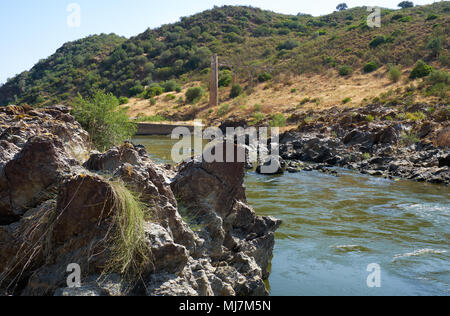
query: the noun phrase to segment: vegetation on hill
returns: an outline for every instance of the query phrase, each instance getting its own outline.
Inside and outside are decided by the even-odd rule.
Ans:
[[[76,41],[67,43],[57,50],[55,54],[46,59],[39,61],[30,71],[26,71],[8,81],[4,86],[0,87],[0,105],[10,103],[26,103],[36,105],[40,105],[51,104],[55,102],[63,102],[75,96],[79,93],[87,95],[101,84],[101,79],[99,76],[99,69],[100,63],[104,58],[110,54],[113,49],[125,41],[126,39],[113,34],[108,35],[102,34],[92,36]]]
[[[198,80],[207,83],[210,56],[214,53],[220,55],[221,71],[220,83],[224,86],[240,83],[249,94],[254,85],[285,75],[316,74],[334,70],[344,76],[350,76],[356,72],[370,72],[384,66],[412,67],[420,60],[447,70],[450,62],[448,35],[450,28],[450,2],[440,2],[432,5],[395,10],[382,10],[382,28],[368,28],[366,8],[354,8],[319,17],[301,14],[295,15],[284,15],[249,7],[223,6],[184,18],[177,23],[146,31],[128,40],[112,35],[99,35],[64,45],[56,54],[39,63],[28,72],[24,72],[0,88],[0,104],[21,103],[44,105],[48,102],[58,102],[67,103],[78,93],[84,96],[96,89],[103,89],[119,97],[140,97],[151,98],[163,92],[181,90],[168,83],[182,84]]]

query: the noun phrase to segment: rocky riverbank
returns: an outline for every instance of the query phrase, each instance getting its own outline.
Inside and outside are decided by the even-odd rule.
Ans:
[[[450,181],[450,122],[450,113],[449,106],[444,104],[431,107],[425,104],[417,104],[407,107],[384,106],[376,104],[362,108],[354,109],[344,109],[334,108],[324,111],[313,111],[294,113],[289,120],[302,122],[297,129],[284,133],[280,139],[280,156],[287,161],[285,169],[290,172],[315,169],[327,172],[336,173],[328,167],[341,167],[357,170],[365,174],[390,178],[400,178],[448,185]]]
[[[243,184],[245,163],[208,163],[198,160],[182,164],[176,171],[155,164],[149,157],[144,148],[127,143],[104,153],[90,152],[88,146],[89,136],[71,116],[67,108],[58,106],[38,110],[27,107],[8,106],[0,110],[0,295],[193,295],[266,295],[267,291],[263,280],[269,276],[268,268],[274,245],[274,232],[282,222],[270,217],[259,217],[247,203]],[[120,227],[118,217],[134,230],[142,229],[142,248],[131,260],[139,262],[139,273],[127,274],[109,269],[109,262],[122,259],[115,257],[117,248],[111,237]],[[138,196],[146,215],[141,227],[130,226],[134,219],[133,213],[120,214],[127,208],[117,188],[124,187]],[[81,267],[81,287],[67,289],[67,266],[74,263]],[[150,259],[139,261],[138,254]]]

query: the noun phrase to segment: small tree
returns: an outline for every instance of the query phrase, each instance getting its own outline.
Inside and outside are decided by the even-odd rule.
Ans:
[[[439,37],[437,37],[433,39],[428,43],[427,48],[429,50],[431,50],[433,58],[434,57],[439,57],[441,50],[442,52],[443,46],[442,39]]]
[[[346,3],[342,3],[340,4],[335,8],[339,11],[343,11],[348,9],[348,7]]]
[[[410,1],[403,1],[399,3],[398,6],[399,7],[403,9],[414,7],[414,3]]]
[[[425,63],[424,61],[420,60],[416,63],[416,65],[410,75],[410,79],[416,79],[426,77],[432,73],[433,69],[434,68],[430,66]]]
[[[242,87],[238,84],[234,84],[236,85],[233,85],[230,93],[230,98],[235,98],[241,95],[243,91]]]
[[[98,150],[104,150],[119,144],[133,136],[136,131],[136,126],[129,118],[126,113],[126,109],[120,108],[119,101],[113,94],[106,94],[102,91],[98,91],[88,98],[84,98],[79,94],[74,103],[72,112],[75,118],[90,135],[92,142]]]
[[[192,87],[194,88],[189,88],[186,92],[186,102],[189,103],[193,103],[198,101],[204,95],[205,91],[202,87]]]
[[[400,69],[399,68],[395,66],[391,66],[389,69],[389,77],[392,82],[394,82],[394,83],[399,81],[401,77],[402,73]]]

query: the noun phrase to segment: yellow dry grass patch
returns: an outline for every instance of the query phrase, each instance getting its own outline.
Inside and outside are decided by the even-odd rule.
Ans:
[[[260,112],[269,116],[278,113],[290,113],[300,107],[306,110],[322,110],[333,107],[357,107],[391,90],[404,89],[409,84],[403,81],[408,77],[410,69],[404,69],[402,79],[395,84],[389,79],[387,67],[383,67],[369,75],[356,70],[350,77],[342,77],[333,69],[324,74],[311,75],[305,74],[300,76],[279,78],[269,82],[258,84],[249,95],[243,95],[235,99],[229,99],[230,88],[221,88],[219,93],[220,97],[220,103],[218,107],[209,108],[208,103],[208,93],[196,105],[180,105],[177,100],[184,97],[187,88],[202,84],[198,81],[186,85],[180,93],[166,93],[155,98],[157,104],[151,105],[149,100],[145,100],[133,98],[125,106],[129,107],[128,113],[131,117],[161,115],[172,115],[178,113],[186,113],[196,109],[196,118],[205,120],[209,123],[217,124],[231,116],[241,118],[250,118],[256,107]],[[167,94],[175,95],[175,100],[168,100]],[[351,101],[344,104],[343,99],[351,98]],[[304,99],[310,99],[306,103]]]

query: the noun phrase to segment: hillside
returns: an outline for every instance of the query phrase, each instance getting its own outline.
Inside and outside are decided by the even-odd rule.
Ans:
[[[431,5],[401,10],[382,10],[382,27],[371,29],[366,25],[367,13],[365,8],[356,8],[320,17],[305,15],[284,15],[249,7],[225,6],[184,18],[180,22],[145,32],[128,40],[112,35],[93,36],[76,42],[66,44],[52,56],[11,80],[0,88],[0,104],[16,103],[20,104],[43,105],[56,102],[70,103],[70,99],[78,93],[85,95],[95,89],[103,89],[120,97],[136,97],[133,102],[147,102],[147,107],[142,111],[130,109],[131,113],[144,115],[161,114],[176,120],[179,107],[185,106],[184,93],[186,88],[192,85],[207,86],[209,58],[214,52],[219,55],[222,68],[222,102],[233,101],[228,98],[231,81],[242,84],[245,98],[255,105],[279,105],[264,99],[274,95],[273,88],[282,95],[276,102],[288,107],[308,103],[308,97],[315,104],[341,103],[343,96],[350,98],[354,104],[392,89],[385,81],[381,80],[392,65],[397,65],[403,73],[405,79],[418,60],[424,60],[438,69],[447,70],[450,64],[448,36],[450,29],[450,2],[442,2]],[[331,79],[337,82],[347,82],[347,88],[368,86],[371,96],[358,93],[353,97],[342,92],[329,99],[316,89],[322,84],[327,85],[331,96],[336,88],[329,84]],[[198,104],[181,112],[190,114],[179,119],[191,119],[202,112],[203,103],[201,98]],[[156,97],[160,84],[168,93],[172,90],[178,92]],[[444,86],[444,93],[434,93],[441,98],[448,96],[448,86]],[[211,116],[215,110],[207,109],[201,116]],[[294,94],[298,95],[287,103],[283,101]],[[374,79],[384,84],[369,84]],[[369,62],[373,69],[364,68]],[[307,82],[297,82],[306,78]],[[221,112],[229,112],[226,107]]]

